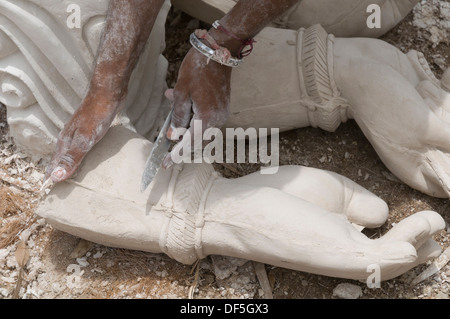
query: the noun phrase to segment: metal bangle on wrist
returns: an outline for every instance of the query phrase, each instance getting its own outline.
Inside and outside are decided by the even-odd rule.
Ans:
[[[229,67],[237,67],[242,63],[242,59],[238,59],[233,57],[231,57],[225,61],[221,60],[217,57],[216,50],[213,49],[209,47],[205,44],[197,37],[195,33],[190,34],[190,42],[192,46],[193,47],[208,58],[216,62]]]

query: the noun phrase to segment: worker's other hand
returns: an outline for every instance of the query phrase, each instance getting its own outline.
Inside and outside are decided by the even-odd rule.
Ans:
[[[174,89],[170,89],[166,91],[166,97],[173,102],[174,110],[171,123],[166,136],[173,141],[179,141],[172,151],[164,158],[163,167],[166,168],[171,167],[174,163],[175,154],[177,155],[181,154],[180,150],[184,150],[185,143],[190,143],[192,151],[194,143],[194,121],[201,120],[202,128],[202,133],[209,128],[221,128],[227,120],[229,115],[230,89],[231,68],[210,60],[195,49],[191,49],[186,56],[182,64],[180,69],[177,83]],[[183,157],[189,155],[183,153]]]

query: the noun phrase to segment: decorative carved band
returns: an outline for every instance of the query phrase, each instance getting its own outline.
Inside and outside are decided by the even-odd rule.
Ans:
[[[298,37],[298,61],[301,84],[300,88],[304,106],[307,107],[309,119],[311,126],[321,128],[328,131],[335,131],[340,124],[348,119],[347,114],[348,102],[341,95],[334,81],[333,68],[333,46],[334,36],[329,34],[319,25],[315,25],[307,29],[300,29]]]
[[[173,193],[173,205],[170,210],[171,214],[167,231],[167,236],[161,238],[160,246],[166,254],[178,261],[185,264],[192,264],[197,260],[205,257],[202,252],[201,233],[204,225],[203,212],[206,199],[213,182],[218,176],[212,165],[202,164],[192,164],[188,165],[184,165],[181,171],[176,176],[176,186]]]

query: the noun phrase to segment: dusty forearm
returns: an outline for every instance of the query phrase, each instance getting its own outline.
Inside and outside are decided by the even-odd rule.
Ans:
[[[129,80],[151,32],[164,0],[112,0],[110,6],[104,30],[98,51],[93,75],[90,85],[90,92],[108,97],[113,101],[118,101],[123,99],[126,94]]]
[[[300,0],[240,0],[230,12],[225,17],[220,20],[221,25],[241,39],[248,39],[253,37],[257,34],[269,23],[281,15]],[[231,38],[222,32],[213,29],[209,31],[213,37],[219,44],[224,46],[234,53],[240,48],[241,43]]]
[[[51,178],[55,182],[61,182],[71,177],[82,162],[85,156],[96,143],[102,139],[110,127],[111,123],[125,101],[129,80],[148,39],[165,0],[111,0],[106,22],[97,53],[93,74],[88,90],[81,104],[71,118],[65,125],[59,136],[55,152],[49,165],[46,170],[46,179]]]

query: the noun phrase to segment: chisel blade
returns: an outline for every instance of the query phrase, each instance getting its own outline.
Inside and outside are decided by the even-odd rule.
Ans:
[[[147,160],[141,181],[141,192],[144,192],[151,183],[162,165],[162,163],[169,150],[171,145],[171,141],[167,137],[167,133],[171,120],[173,112],[173,108],[167,117],[163,126],[160,131],[151,151],[150,155]]]

